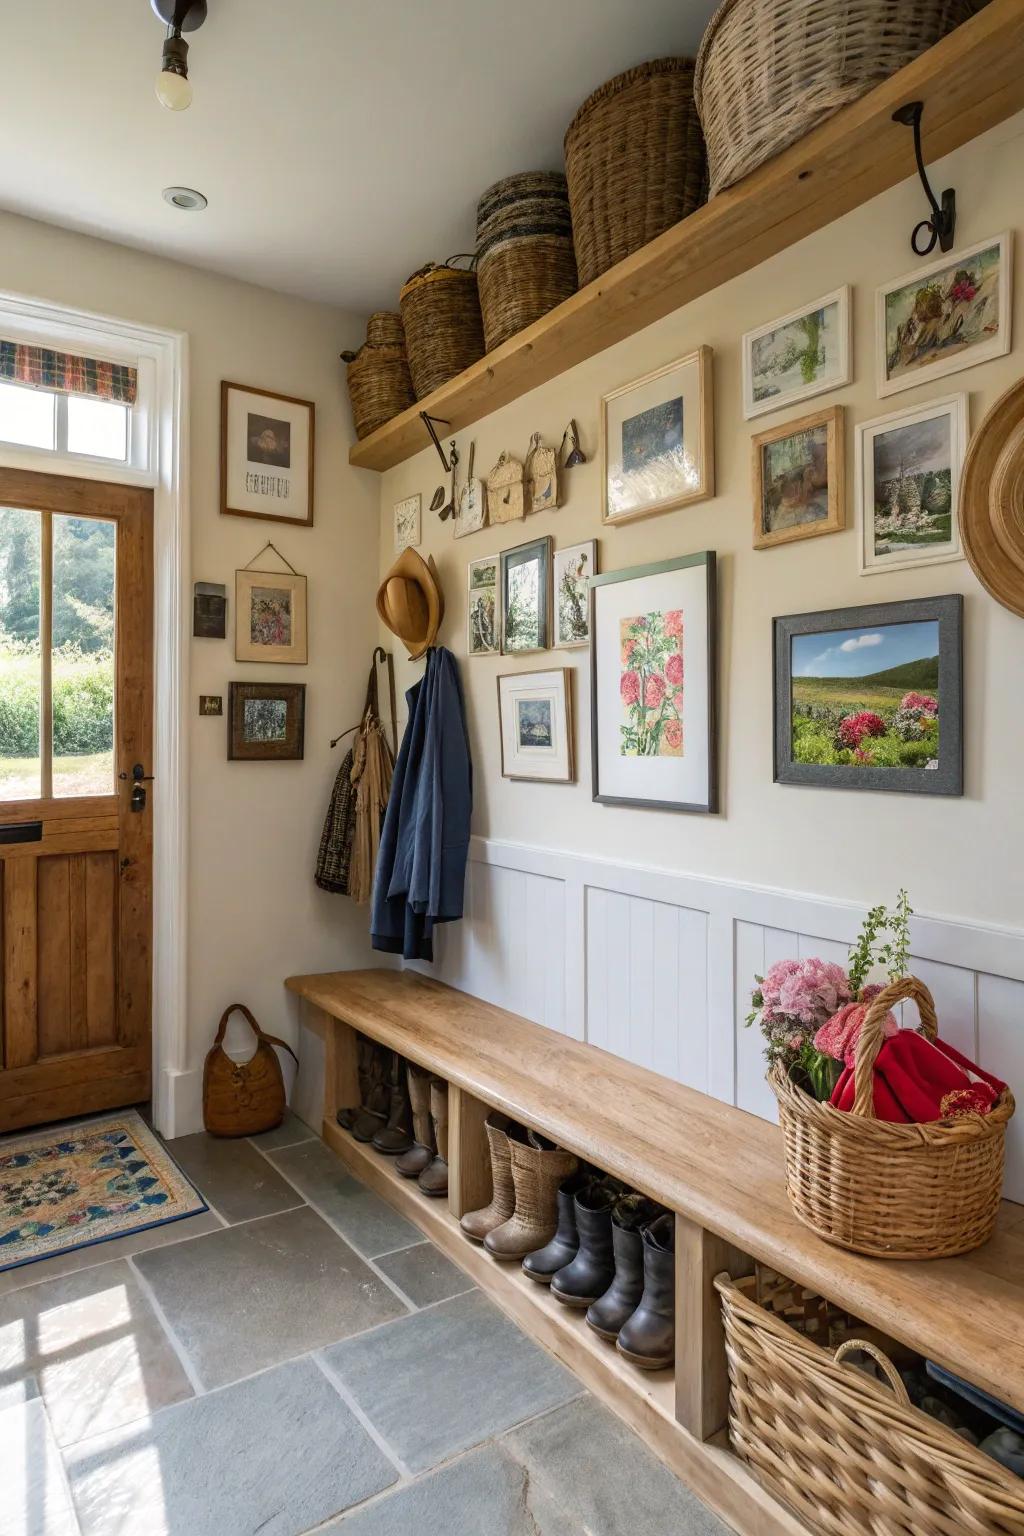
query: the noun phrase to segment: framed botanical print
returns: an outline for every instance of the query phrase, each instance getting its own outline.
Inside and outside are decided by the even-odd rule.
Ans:
[[[598,802],[707,813],[717,811],[717,684],[716,553],[708,551],[591,578],[591,710],[593,798]]]
[[[551,578],[551,537],[546,536],[502,552],[500,556],[500,587],[502,651],[507,654],[547,649],[550,644]]]
[[[859,538],[859,562],[862,575],[962,559],[958,526],[959,481],[968,438],[968,396],[964,392],[862,423],[856,428],[856,498]]]
[[[237,661],[249,662],[307,664],[307,578],[294,572],[258,571],[245,568],[236,571],[235,612],[235,657]]]
[[[570,783],[574,778],[572,694],[572,670],[564,667],[530,673],[504,674],[497,679],[502,762],[503,777]]]
[[[597,540],[590,540],[554,552],[554,647],[565,648],[589,644],[589,589],[591,577],[597,572]]]
[[[752,440],[753,513],[753,547],[759,549],[843,530],[846,521],[844,412],[841,406],[833,406],[755,435]]]
[[[223,380],[221,387],[221,510],[223,514],[309,525],[313,523],[314,497],[314,449],[315,403]]]
[[[845,286],[743,336],[743,394],[744,416],[749,419],[793,404],[852,382],[852,359],[849,286]]]
[[[470,657],[498,653],[500,648],[499,555],[469,561],[468,577],[467,649]]]
[[[421,495],[416,493],[394,504],[394,546],[397,553],[408,547],[417,547],[421,541]]]
[[[606,523],[617,523],[675,509],[714,495],[712,349],[706,346],[603,397],[601,404],[601,452],[603,495],[602,519]]]
[[[962,597],[957,594],[775,618],[774,623],[774,747],[776,783],[949,795],[963,794],[962,731]]]
[[[302,759],[304,754],[304,726],[305,684],[230,682],[229,687],[228,730],[228,760],[260,760],[273,761]]]
[[[1011,340],[1011,309],[1012,237],[1008,231],[907,274],[876,290],[876,359],[878,372],[877,393],[882,397],[923,384],[1008,353]]]

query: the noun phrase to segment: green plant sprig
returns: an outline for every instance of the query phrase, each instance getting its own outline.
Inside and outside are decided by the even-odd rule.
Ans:
[[[885,905],[879,905],[870,909],[866,916],[856,943],[850,951],[848,971],[852,995],[857,999],[874,962],[874,947],[880,933],[886,926],[888,914]]]
[[[886,967],[888,981],[893,982],[901,980],[907,973],[910,956],[909,920],[913,913],[906,890],[901,889],[898,894],[896,908],[888,916],[889,939],[879,952],[878,961]]]

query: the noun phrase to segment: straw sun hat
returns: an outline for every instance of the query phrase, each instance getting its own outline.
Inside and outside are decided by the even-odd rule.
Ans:
[[[397,559],[378,590],[376,602],[378,614],[386,626],[405,643],[411,660],[419,659],[435,642],[444,613],[444,598],[433,557],[427,563],[415,549],[405,548]]]
[[[972,439],[965,458],[960,497],[960,531],[966,557],[985,589],[998,601],[1019,616],[1024,617],[1024,379],[1020,379],[995,403]]]

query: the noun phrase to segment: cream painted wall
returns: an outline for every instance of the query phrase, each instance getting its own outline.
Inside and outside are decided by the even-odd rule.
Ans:
[[[287,974],[365,963],[369,953],[365,912],[314,887],[313,869],[323,818],[341,751],[330,752],[329,739],[359,716],[375,629],[377,482],[346,464],[352,431],[338,351],[358,343],[362,323],[345,314],[16,216],[0,215],[0,287],[30,296],[188,333],[190,346],[191,532],[192,578],[227,583],[229,593],[228,640],[191,642],[190,739],[189,1004],[190,1068],[199,1069],[222,1009],[232,1000],[246,1001],[267,1030],[297,1039],[297,1011],[280,984]],[[219,515],[220,381],[225,378],[313,400],[317,407],[315,525],[310,529]],[[233,661],[233,574],[270,538],[309,581],[309,665],[262,668]],[[197,717],[199,693],[226,693],[229,680],[254,678],[307,683],[305,759],[296,763],[227,763],[225,719]]]
[[[889,899],[905,883],[919,912],[1015,926],[1024,925],[1019,863],[1024,829],[1022,676],[1024,624],[985,595],[965,562],[863,577],[858,574],[853,509],[854,425],[859,422],[954,391],[969,391],[971,426],[1022,371],[1024,300],[1020,253],[1022,114],[930,169],[934,186],[958,188],[961,247],[1018,225],[1014,347],[1010,356],[879,402],[875,395],[874,289],[914,267],[908,233],[927,210],[917,181],[908,181],[775,258],[518,400],[459,436],[463,465],[475,436],[477,473],[493,464],[502,448],[524,456],[534,429],[556,444],[570,415],[576,417],[590,462],[567,475],[565,507],[458,541],[427,507],[441,468],[432,448],[383,475],[381,489],[381,570],[392,561],[392,503],[416,491],[423,493],[423,554],[434,553],[444,586],[447,613],[440,639],[462,659],[475,766],[475,834],[864,903]],[[723,814],[703,817],[595,805],[590,798],[588,654],[572,650],[526,658],[466,658],[466,562],[546,533],[561,547],[596,535],[602,571],[710,548],[719,551]],[[965,593],[966,795],[954,800],[779,786],[772,783],[772,616],[937,594]],[[847,407],[848,530],[840,534],[761,552],[751,549],[750,437],[766,425],[787,420],[785,411],[746,423],[741,410],[740,335],[846,282],[853,286],[854,384],[790,411],[789,416],[835,401]],[[597,426],[600,394],[701,345],[715,350],[716,498],[698,506],[610,529],[600,525]],[[576,670],[578,783],[563,788],[501,780],[495,677],[565,661]],[[404,688],[421,673],[402,657],[398,672]]]

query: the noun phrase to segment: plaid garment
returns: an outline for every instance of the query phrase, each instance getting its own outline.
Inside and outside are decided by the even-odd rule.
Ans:
[[[137,370],[127,365],[26,345],[8,340],[0,340],[0,380],[52,390],[61,393],[85,395],[134,406],[137,396]]]
[[[345,756],[335,781],[321,838],[315,873],[315,882],[321,889],[340,894],[349,894],[349,877],[356,822],[356,795],[352,780],[354,753],[351,748]]]

